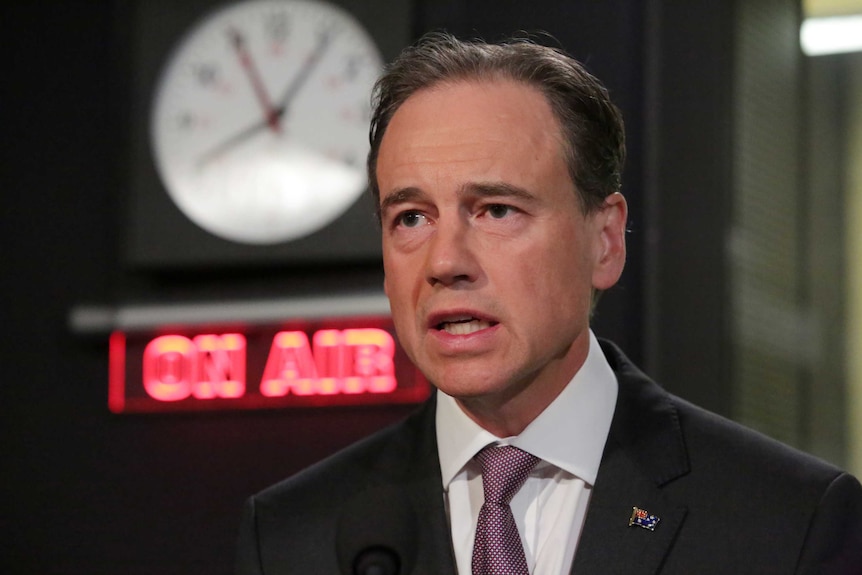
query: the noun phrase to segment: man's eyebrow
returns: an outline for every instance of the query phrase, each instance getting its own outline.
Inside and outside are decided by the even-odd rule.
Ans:
[[[421,189],[414,187],[408,187],[406,188],[399,189],[387,195],[381,199],[380,208],[380,213],[384,213],[394,205],[425,199],[426,195]]]
[[[461,187],[460,194],[465,195],[475,195],[485,197],[489,197],[514,198],[526,201],[536,201],[535,195],[520,187],[503,182],[471,182]]]
[[[532,202],[537,198],[525,189],[503,182],[470,182],[462,186],[457,193],[461,196],[476,196],[488,198],[514,198]],[[427,199],[427,194],[418,187],[407,187],[393,191],[381,199],[380,208],[381,214],[396,205],[411,202],[419,202]]]

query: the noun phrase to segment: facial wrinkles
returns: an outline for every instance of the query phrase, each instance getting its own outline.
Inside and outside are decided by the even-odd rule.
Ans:
[[[512,142],[504,131],[488,132],[486,120],[450,107],[445,116],[434,109],[427,111],[422,131],[412,130],[407,141],[397,143],[383,141],[383,147],[388,143],[397,148],[396,161],[390,166],[396,177],[403,170],[408,176],[418,166],[424,166],[442,173],[431,180],[438,181],[454,167],[471,164],[479,172],[483,171],[493,180],[504,168],[512,169],[516,166],[497,166],[500,156],[499,150],[515,145],[531,152],[533,162],[524,162],[519,168],[524,169],[546,157],[548,153],[560,154],[560,136],[554,133],[536,132],[527,135],[528,141]],[[495,121],[501,126],[523,117],[525,110],[516,108],[496,114]],[[482,90],[493,90],[494,86],[479,85]],[[389,158],[392,154],[380,153],[381,158]],[[538,115],[538,111],[528,110],[529,115]],[[398,122],[397,112],[392,125]],[[394,183],[395,187],[401,187],[400,183]]]
[[[397,161],[391,166],[394,187],[399,187],[403,184],[431,190],[444,189],[453,191],[467,183],[472,179],[481,175],[483,179],[494,180],[500,177],[499,160],[494,148],[470,142],[451,143],[459,137],[441,135],[437,138],[410,142],[397,157]],[[463,175],[458,173],[462,168],[466,170]],[[499,146],[504,146],[505,142],[499,142]]]

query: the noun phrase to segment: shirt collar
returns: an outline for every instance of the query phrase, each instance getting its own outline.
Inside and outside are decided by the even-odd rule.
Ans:
[[[464,413],[452,397],[437,390],[436,427],[439,455],[444,489],[479,450],[489,444],[503,442],[518,447],[582,479],[590,485],[594,484],[611,423],[618,393],[618,382],[602,351],[594,334],[590,331],[590,343],[588,355],[582,367],[559,395],[520,435],[509,438],[499,438],[479,426]]]

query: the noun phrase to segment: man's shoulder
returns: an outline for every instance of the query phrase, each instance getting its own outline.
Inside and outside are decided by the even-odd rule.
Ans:
[[[627,449],[657,484],[665,484],[670,491],[688,494],[692,499],[714,497],[716,501],[731,499],[751,501],[750,494],[755,493],[764,504],[816,507],[825,493],[839,485],[859,494],[858,481],[834,465],[741,424],[697,406],[664,390],[629,361],[609,342],[602,343],[620,383],[620,397],[612,431],[617,441]]]
[[[291,476],[257,493],[254,497],[258,505],[284,505],[293,507],[314,504],[317,499],[322,497],[330,504],[337,500],[341,493],[355,492],[382,481],[396,482],[409,474],[411,469],[428,465],[436,460],[436,442],[433,431],[433,400],[430,400],[407,418],[384,428],[356,442]]]
[[[735,422],[694,405],[662,389],[621,354],[618,349],[604,342],[602,346],[619,382],[619,396],[610,435],[591,502],[600,502],[617,515],[624,512],[619,501],[639,501],[669,525],[677,525],[676,551],[665,560],[669,572],[687,572],[705,557],[722,558],[722,572],[768,572],[857,573],[862,545],[862,488],[857,479],[835,466]]]
[[[789,510],[812,512],[821,502],[825,494],[836,487],[846,487],[859,498],[858,482],[851,476],[833,464],[768,436],[758,431],[701,408],[670,394],[669,398],[677,410],[680,426],[691,468],[689,483],[691,489],[704,490],[705,484],[721,491],[724,496],[735,501],[756,501],[768,505],[770,501],[777,508],[782,504]]]
[[[448,546],[434,424],[435,402],[433,397],[419,409],[404,420],[369,436],[300,472],[252,496],[245,504],[238,548],[238,573],[337,573],[352,572],[350,567],[360,556],[372,551],[395,556],[408,566],[414,563],[432,566],[428,572],[440,572],[436,567],[445,564]]]
[[[752,471],[759,469],[767,473],[783,472],[795,476],[824,480],[842,473],[840,469],[825,461],[766,435],[758,431],[692,404],[683,399],[669,394],[670,400],[676,407],[690,457],[697,461],[706,457],[719,461],[732,461],[739,469]]]

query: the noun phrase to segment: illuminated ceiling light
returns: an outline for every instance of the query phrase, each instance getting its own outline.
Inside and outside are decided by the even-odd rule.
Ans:
[[[862,51],[862,15],[853,15],[849,16],[843,16],[816,18],[809,18],[803,21],[800,31],[800,39],[802,50],[806,55],[811,56]]]

